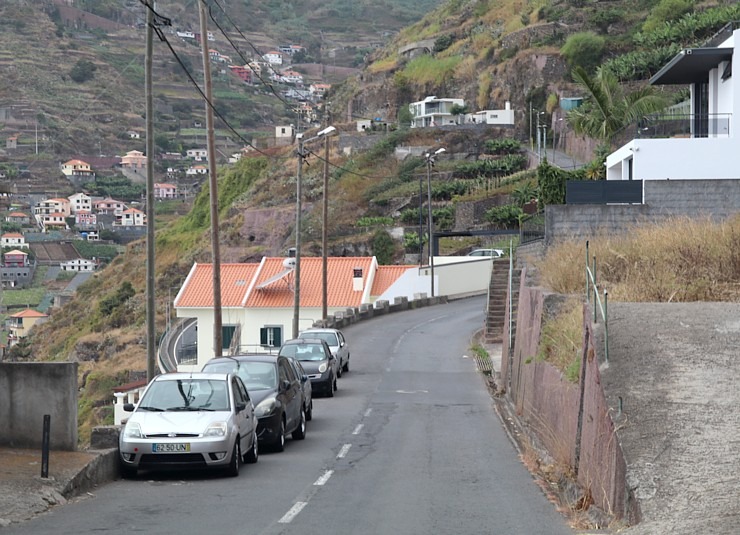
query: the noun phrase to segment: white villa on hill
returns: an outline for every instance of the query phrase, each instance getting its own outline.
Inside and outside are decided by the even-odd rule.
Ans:
[[[702,47],[683,50],[650,79],[651,85],[688,85],[690,89],[689,113],[682,115],[664,113],[649,117],[640,122],[636,137],[608,156],[606,160],[607,180],[623,180],[740,179],[740,171],[736,155],[740,153],[740,79],[733,77],[733,72],[740,73],[740,55],[733,54],[740,46],[740,30],[729,24],[718,34],[718,38]]]

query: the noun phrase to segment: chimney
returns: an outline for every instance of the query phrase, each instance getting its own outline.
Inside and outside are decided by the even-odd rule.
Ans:
[[[353,291],[358,292],[363,291],[363,272],[362,268],[353,268]]]

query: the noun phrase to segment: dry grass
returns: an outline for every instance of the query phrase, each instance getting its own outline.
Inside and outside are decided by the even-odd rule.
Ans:
[[[720,301],[736,302],[740,300],[740,215],[731,220],[717,223],[706,220],[694,220],[686,218],[676,218],[658,225],[636,227],[624,236],[603,236],[592,239],[589,246],[590,265],[596,257],[597,280],[600,287],[607,290],[610,300],[637,302],[675,302]],[[551,248],[537,266],[543,285],[556,292],[565,294],[584,293],[586,281],[585,266],[585,241],[570,241]]]

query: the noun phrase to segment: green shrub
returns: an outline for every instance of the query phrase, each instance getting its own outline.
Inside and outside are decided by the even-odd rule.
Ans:
[[[605,49],[605,38],[592,32],[579,32],[569,36],[560,51],[561,54],[566,60],[571,67],[580,66],[588,71],[592,71],[599,65]]]
[[[661,0],[651,11],[644,23],[642,28],[644,32],[651,32],[667,22],[676,20],[693,11],[694,7],[694,0]]]
[[[94,74],[97,69],[97,66],[88,60],[78,60],[71,70],[69,74],[73,81],[80,83],[87,81],[93,78]]]
[[[499,155],[519,153],[522,151],[521,143],[517,139],[509,138],[499,139],[487,140],[484,144],[483,149],[484,153],[489,154]]]
[[[500,228],[517,228],[518,226],[520,216],[523,214],[522,210],[519,206],[512,204],[497,206],[490,209],[485,213],[485,220]]]
[[[385,265],[392,264],[395,252],[395,245],[389,233],[383,230],[379,230],[373,235],[372,246],[373,254],[380,265]]]

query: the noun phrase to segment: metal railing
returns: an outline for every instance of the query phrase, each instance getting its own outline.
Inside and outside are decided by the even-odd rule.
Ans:
[[[589,268],[589,242],[586,240],[586,299],[593,309],[594,315],[593,319],[594,323],[598,323],[598,313],[600,310],[604,326],[604,354],[605,362],[609,363],[608,326],[608,293],[604,288],[603,293],[603,303],[600,297],[598,291],[596,263],[596,258],[594,255],[592,266]]]
[[[682,137],[696,138],[719,137],[729,137],[732,113],[704,114],[657,113],[642,117],[637,124],[636,138],[651,139]]]
[[[520,219],[520,244],[524,244],[543,239],[545,238],[545,218],[544,211],[541,210],[534,214],[523,216]]]

